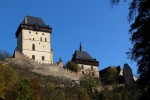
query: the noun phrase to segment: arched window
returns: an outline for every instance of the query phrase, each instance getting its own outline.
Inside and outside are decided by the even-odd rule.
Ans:
[[[93,66],[91,66],[91,71],[93,71]]]
[[[32,44],[32,50],[35,51],[35,44]]]
[[[47,42],[47,38],[45,38],[45,42]]]

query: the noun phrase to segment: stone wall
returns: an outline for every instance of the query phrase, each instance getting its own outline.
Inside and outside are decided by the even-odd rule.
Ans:
[[[124,80],[126,84],[132,84],[134,82],[132,70],[128,64],[124,64],[123,73]]]
[[[17,38],[17,45],[16,50],[21,52],[26,55],[30,58],[32,58],[33,55],[35,59],[35,61],[47,63],[52,63],[53,65],[53,53],[51,47],[51,34],[47,32],[36,31],[32,30],[22,29],[20,33]],[[34,51],[33,49],[34,47]]]
[[[46,64],[33,61],[35,60],[30,59],[24,55],[17,51],[15,51],[14,56],[16,58],[7,59],[6,58],[7,62],[12,62],[16,64],[21,66],[22,67],[27,67],[33,72],[34,72],[44,75],[51,75],[55,76],[62,77],[72,80],[79,80],[81,77],[81,75],[70,71],[59,66],[60,65],[52,64]]]

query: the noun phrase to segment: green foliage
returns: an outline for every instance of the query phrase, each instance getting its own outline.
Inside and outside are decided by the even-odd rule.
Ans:
[[[139,95],[138,92],[137,88],[133,88],[135,86],[129,87],[114,88],[114,90],[103,90],[101,86],[100,82],[98,78],[93,77],[90,71],[85,73],[84,77],[81,79],[81,83],[79,86],[75,85],[70,85],[71,81],[61,77],[46,76],[31,72],[31,71],[24,69],[25,68],[21,66],[11,65],[0,65],[0,98],[3,98],[7,100],[119,100],[117,99],[124,100],[136,100]],[[8,79],[5,78],[7,75]],[[100,90],[97,89],[101,88],[100,89]],[[6,72],[8,71],[9,73]]]
[[[141,92],[138,88],[137,85],[134,85],[130,86],[124,86],[116,87],[111,91],[106,89],[100,92],[99,97],[100,100],[138,100],[140,95],[140,91]]]
[[[150,86],[149,84],[150,80],[149,76],[150,78],[150,37],[149,39],[150,33],[150,27],[149,29],[150,23],[150,0],[132,0],[129,7],[129,20],[134,19],[134,22],[131,24],[129,32],[131,33],[131,42],[133,46],[130,50],[129,55],[131,60],[133,60],[137,62],[138,70],[138,72],[140,76],[139,83],[142,88],[144,94],[143,95],[147,96],[146,93],[150,93]],[[113,4],[121,0],[111,0]],[[148,97],[149,99],[150,97],[150,96]]]
[[[5,86],[4,80],[2,75],[0,73],[0,98],[4,99],[5,98],[4,94],[5,96],[4,91],[4,84]]]
[[[0,94],[3,94],[3,99],[5,95],[11,90],[15,83],[16,84],[17,83],[19,79],[17,74],[16,71],[12,68],[13,67],[7,64],[5,65],[0,64]]]
[[[8,63],[7,65],[0,65],[0,73],[3,77],[4,78],[4,82],[7,83],[7,86],[11,86],[9,85],[16,83],[14,82],[18,81],[18,77],[17,73],[12,67],[12,65],[11,67]]]
[[[148,0],[144,0],[139,3],[138,14],[138,15],[135,19],[135,21],[131,26],[130,30],[131,34],[131,40],[133,47],[130,52],[131,59],[132,59],[137,62],[138,70],[139,75],[140,73],[140,81],[141,85],[145,87],[149,86],[150,78],[149,79],[150,75],[150,40],[149,36],[150,30],[149,25],[150,27],[150,6],[146,6],[149,5],[150,5],[150,1]]]
[[[71,61],[70,61],[66,64],[66,68],[74,72],[78,72],[80,69],[79,65],[78,65]]]
[[[83,78],[81,80],[81,85],[86,89],[89,91],[91,91],[98,86],[100,86],[100,80],[96,77],[94,77],[92,76],[90,71],[85,73]]]
[[[111,68],[111,67],[107,69],[106,68],[106,73],[104,74],[104,78],[102,78],[102,80],[104,83],[105,84],[111,84],[119,82],[118,81],[119,74],[116,68],[114,67]]]
[[[1,52],[0,55],[0,61],[4,60],[3,59]]]
[[[7,99],[18,100],[33,100],[33,88],[30,82],[28,81],[30,80],[25,79],[23,80],[21,80],[21,81],[17,86],[13,88],[11,92],[9,93],[9,97],[7,97]]]
[[[81,86],[75,86],[69,87],[71,86],[66,86],[64,87],[65,97],[66,99],[69,100],[92,100],[90,99],[91,97],[90,93],[83,87]]]

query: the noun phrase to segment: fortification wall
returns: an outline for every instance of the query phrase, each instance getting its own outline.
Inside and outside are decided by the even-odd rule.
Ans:
[[[59,66],[60,65],[52,64],[48,64],[36,62],[32,59],[30,59],[23,54],[19,53],[21,52],[15,51],[14,56],[14,58],[10,59],[5,59],[9,62],[12,62],[16,64],[21,66],[22,67],[27,67],[33,72],[34,72],[44,75],[50,75],[59,77],[63,77],[71,80],[79,80],[81,77],[81,75],[70,71]]]

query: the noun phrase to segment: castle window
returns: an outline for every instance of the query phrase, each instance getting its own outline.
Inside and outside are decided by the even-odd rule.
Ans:
[[[35,60],[35,55],[32,55],[32,59]]]
[[[42,58],[43,61],[45,59],[43,55]]]
[[[45,38],[45,42],[47,42],[47,38]]]
[[[28,32],[31,33],[31,31]]]
[[[84,69],[84,67],[85,66],[81,65],[82,69]]]
[[[92,76],[94,76],[94,72],[92,72]]]
[[[36,34],[38,34],[37,31]]]
[[[82,71],[83,76],[84,75],[84,71]]]
[[[41,34],[44,35],[44,33]]]
[[[40,37],[40,41],[42,41],[42,37]]]
[[[35,44],[32,44],[32,50],[35,51]]]
[[[93,71],[93,66],[91,66],[91,71]]]
[[[34,38],[33,39],[34,41]]]

